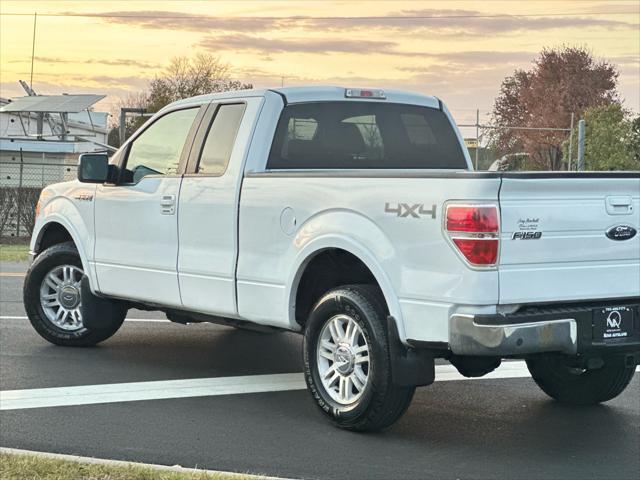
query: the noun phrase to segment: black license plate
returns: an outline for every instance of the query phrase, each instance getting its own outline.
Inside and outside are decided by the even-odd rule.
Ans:
[[[593,312],[594,337],[605,341],[625,338],[633,336],[633,308],[621,306],[622,307],[605,307],[592,310]]]

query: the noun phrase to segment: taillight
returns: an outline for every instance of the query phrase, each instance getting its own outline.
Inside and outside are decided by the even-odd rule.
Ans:
[[[499,213],[496,205],[460,205],[452,204],[447,206],[445,229],[447,234],[455,246],[463,256],[471,265],[484,267],[496,265],[498,259],[499,245]]]

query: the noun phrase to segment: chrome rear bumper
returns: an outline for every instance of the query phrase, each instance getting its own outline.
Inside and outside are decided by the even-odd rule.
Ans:
[[[577,323],[575,318],[564,318],[526,323],[502,324],[480,324],[474,315],[457,314],[450,317],[449,343],[451,351],[455,354],[460,355],[495,356],[514,356],[547,352],[561,352],[567,354],[576,354],[578,345]]]

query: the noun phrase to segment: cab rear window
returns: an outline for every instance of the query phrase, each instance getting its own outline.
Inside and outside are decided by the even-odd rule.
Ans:
[[[467,164],[455,131],[444,113],[440,110],[426,107],[396,104],[357,102],[320,102],[316,103],[291,104],[285,107],[279,121],[267,165],[267,169],[466,169]]]

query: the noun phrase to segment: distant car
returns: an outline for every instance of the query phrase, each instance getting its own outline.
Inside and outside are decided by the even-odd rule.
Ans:
[[[406,410],[417,386],[434,382],[434,358],[448,359],[464,376],[479,377],[495,369],[504,358],[525,358],[535,381],[550,397],[573,404],[591,404],[614,399],[629,384],[640,356],[640,236],[639,173],[515,173],[473,172],[467,149],[444,104],[435,97],[395,91],[316,87],[234,92],[202,96],[173,103],[155,115],[110,160],[102,154],[81,155],[77,181],[48,186],[40,198],[31,249],[34,260],[25,280],[24,303],[32,324],[44,338],[58,345],[87,346],[106,340],[118,330],[129,308],[160,310],[176,323],[213,322],[248,328],[258,327],[289,330],[304,333],[303,364],[309,390],[320,409],[340,427],[360,431],[381,429],[394,423]]]

